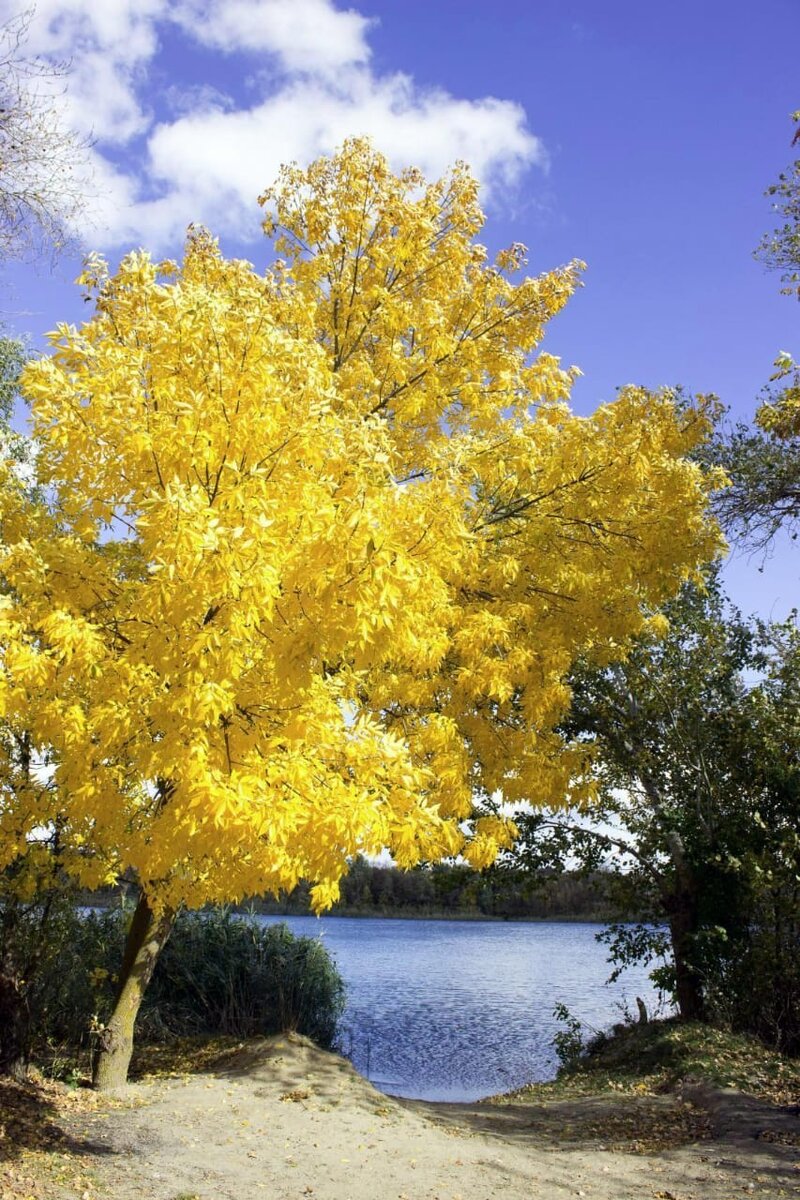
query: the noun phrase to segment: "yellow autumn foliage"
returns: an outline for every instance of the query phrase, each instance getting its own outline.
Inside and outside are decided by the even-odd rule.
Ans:
[[[180,265],[130,253],[114,275],[95,257],[80,280],[96,306],[86,325],[56,329],[50,354],[27,368],[22,387],[31,404],[46,505],[31,506],[9,478],[1,481],[0,713],[52,761],[48,786],[76,846],[70,868],[86,880],[133,869],[155,905],[230,900],[313,880],[316,907],[332,904],[349,856],[388,849],[401,866],[461,853],[477,867],[489,863],[514,830],[498,815],[474,820],[476,798],[547,803],[592,792],[583,746],[566,744],[555,730],[570,700],[564,677],[578,654],[604,661],[620,656],[652,610],[720,549],[719,533],[705,513],[711,479],[685,457],[708,431],[703,410],[678,413],[668,396],[630,387],[589,417],[573,416],[567,403],[574,372],[538,349],[548,320],[565,304],[579,280],[580,264],[518,280],[525,249],[516,245],[492,262],[476,238],[482,223],[475,182],[463,166],[431,186],[412,170],[396,176],[369,143],[358,139],[304,171],[289,168],[262,200],[279,259],[265,272],[224,256],[207,232],[191,230]],[[51,818],[40,798],[15,794],[7,767],[0,798],[0,866],[20,851],[19,833]]]
[[[800,436],[800,366],[789,353],[784,351],[777,358],[775,364],[776,370],[770,378],[771,382],[779,382],[779,386],[771,399],[761,404],[756,413],[756,424],[766,432],[780,439],[789,440]]]

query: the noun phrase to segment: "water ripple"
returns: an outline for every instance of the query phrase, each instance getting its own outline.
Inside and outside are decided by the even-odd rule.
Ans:
[[[617,985],[603,986],[609,972],[605,948],[595,942],[596,925],[583,923],[481,922],[356,918],[263,917],[268,924],[284,920],[295,933],[320,937],[335,959],[347,986],[347,1005],[340,1032],[340,1048],[383,1092],[416,1098],[466,1101],[555,1076],[557,1061],[551,1040],[558,1027],[552,1013],[559,1000],[587,1025],[599,1030],[620,1019],[621,1007],[641,996],[653,1007],[656,997],[644,971],[631,969]]]

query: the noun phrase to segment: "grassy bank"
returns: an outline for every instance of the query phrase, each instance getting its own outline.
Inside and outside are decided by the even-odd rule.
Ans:
[[[530,1085],[506,1096],[495,1098],[498,1102],[548,1099],[613,1092],[646,1095],[661,1095],[678,1090],[687,1082],[706,1084],[714,1088],[734,1089],[778,1104],[796,1104],[800,1098],[800,1059],[789,1059],[767,1048],[754,1038],[730,1033],[707,1025],[668,1019],[617,1027],[609,1034],[602,1034],[590,1041],[583,1054],[568,1067],[562,1068],[554,1081]]]

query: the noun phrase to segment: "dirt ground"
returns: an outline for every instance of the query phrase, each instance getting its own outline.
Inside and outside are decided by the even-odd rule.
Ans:
[[[582,1196],[596,1200],[736,1200],[744,1196],[800,1197],[800,1120],[796,1109],[781,1108],[731,1092],[686,1088],[682,1096],[602,1096],[543,1102],[455,1105],[391,1100],[377,1091],[344,1060],[291,1035],[250,1044],[220,1058],[207,1073],[143,1080],[112,1101],[76,1102],[71,1111],[30,1114],[30,1128],[46,1129],[51,1140],[45,1183],[40,1152],[34,1162],[0,1154],[0,1197],[25,1195],[26,1170],[32,1173],[27,1194],[45,1200],[296,1200],[530,1200]]]

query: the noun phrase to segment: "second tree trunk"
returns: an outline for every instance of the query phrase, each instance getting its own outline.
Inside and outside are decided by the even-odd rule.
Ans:
[[[98,1090],[108,1090],[121,1087],[126,1083],[133,1048],[133,1036],[136,1019],[148,984],[152,976],[159,955],[167,941],[174,925],[176,914],[175,910],[167,908],[156,914],[143,893],[133,915],[126,943],[120,975],[116,1002],[111,1017],[100,1035],[93,1065],[93,1083]]]

